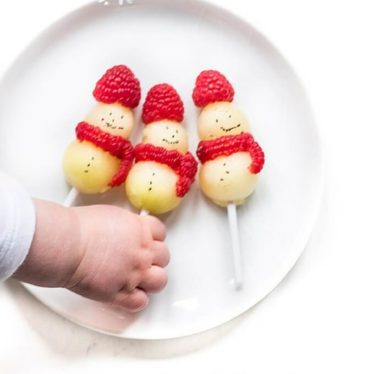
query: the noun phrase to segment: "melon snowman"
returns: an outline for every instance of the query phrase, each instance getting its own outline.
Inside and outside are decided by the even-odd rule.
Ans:
[[[264,165],[264,154],[260,146],[255,142],[253,137],[250,133],[250,125],[244,114],[232,103],[234,96],[234,89],[228,80],[220,72],[213,70],[202,71],[197,79],[193,94],[193,99],[196,106],[202,109],[198,119],[198,133],[201,140],[198,147],[197,154],[202,164],[199,175],[200,187],[205,195],[218,205],[225,206],[232,203],[236,205],[243,204],[255,189],[257,183],[258,175]]]
[[[93,93],[97,103],[87,116],[84,121],[79,123],[76,128],[76,140],[69,145],[65,152],[63,162],[64,173],[69,184],[82,193],[91,194],[102,193],[113,187],[121,185],[125,180],[133,162],[133,148],[128,139],[134,126],[134,118],[133,109],[138,106],[140,99],[140,85],[138,80],[130,69],[122,64],[109,69],[97,83]]]
[[[146,98],[143,109],[142,117],[145,127],[143,134],[142,144],[138,144],[134,150],[135,164],[129,173],[126,183],[126,192],[129,200],[133,206],[140,210],[147,211],[153,214],[163,214],[175,209],[189,190],[194,180],[197,170],[197,163],[194,157],[188,151],[188,135],[182,124],[184,113],[183,103],[175,89],[167,84],[159,84],[150,89]]]

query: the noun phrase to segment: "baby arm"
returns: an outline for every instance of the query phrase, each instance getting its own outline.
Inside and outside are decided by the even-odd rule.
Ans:
[[[95,300],[120,306],[131,311],[141,310],[148,304],[148,292],[158,292],[166,286],[167,278],[164,268],[169,263],[169,254],[164,242],[166,234],[164,225],[154,217],[142,217],[117,207],[102,205],[85,207],[67,208],[50,202],[35,200],[36,216],[36,229],[29,253],[24,262],[13,276],[18,280],[46,287],[64,287],[78,294]]]

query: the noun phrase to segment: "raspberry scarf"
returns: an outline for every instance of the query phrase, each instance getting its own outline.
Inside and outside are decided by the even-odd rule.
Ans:
[[[110,183],[110,187],[120,186],[125,181],[132,164],[134,156],[133,153],[133,148],[131,144],[127,139],[107,133],[99,128],[91,125],[85,122],[80,122],[76,128],[76,135],[78,140],[83,141],[88,141],[117,158],[121,160],[120,167],[116,175],[115,175]]]
[[[197,162],[190,152],[184,155],[175,150],[167,150],[161,147],[158,147],[151,144],[138,144],[134,149],[135,161],[136,163],[142,161],[152,161],[167,165],[168,166],[175,171],[179,178],[176,187],[176,193],[178,197],[182,197],[186,195],[195,179],[195,176],[197,172]]]
[[[198,146],[197,155],[202,164],[208,161],[213,160],[220,156],[229,156],[232,154],[239,152],[248,152],[252,159],[252,163],[249,168],[251,173],[256,174],[262,170],[265,159],[264,153],[259,144],[254,139],[252,135],[248,133],[237,135],[231,135],[223,136],[213,140],[201,141]]]

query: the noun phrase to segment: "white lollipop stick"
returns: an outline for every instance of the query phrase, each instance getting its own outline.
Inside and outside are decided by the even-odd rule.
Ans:
[[[140,216],[148,216],[149,215],[149,211],[145,209],[142,209],[140,212]]]
[[[243,283],[242,262],[239,238],[238,224],[237,215],[236,205],[233,203],[229,203],[227,207],[228,216],[230,232],[231,239],[232,249],[234,264],[235,286],[236,289],[240,289]]]
[[[69,207],[73,206],[75,201],[79,194],[79,192],[76,188],[72,188],[66,198],[63,204],[65,207]]]

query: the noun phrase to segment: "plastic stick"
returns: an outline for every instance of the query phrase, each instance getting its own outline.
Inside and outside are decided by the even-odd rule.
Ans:
[[[66,198],[63,204],[65,207],[69,207],[73,206],[75,201],[79,194],[79,192],[76,188],[72,188]]]
[[[234,269],[235,283],[235,288],[240,289],[243,283],[242,262],[241,251],[240,247],[238,226],[237,213],[237,208],[234,203],[230,203],[227,207],[229,225],[230,231],[232,252],[233,254]]]
[[[148,216],[149,215],[149,211],[145,209],[142,209],[140,212],[140,216]]]

